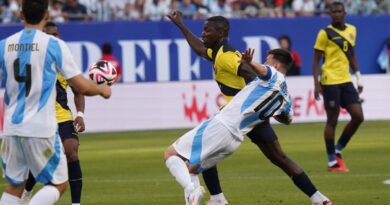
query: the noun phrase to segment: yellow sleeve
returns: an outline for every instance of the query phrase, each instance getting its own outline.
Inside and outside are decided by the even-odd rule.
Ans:
[[[357,30],[355,26],[351,25],[352,29],[352,34],[354,37],[352,41],[351,40],[351,44],[354,48],[355,47],[357,34]]]
[[[238,75],[238,69],[240,65],[239,61],[241,58],[241,54],[237,51],[235,52],[228,52],[224,53],[219,57],[218,62],[220,63],[220,67],[223,68],[227,68],[226,71],[227,72],[233,73],[234,75]]]
[[[317,37],[314,47],[314,49],[318,50],[325,51],[326,46],[327,44],[327,40],[328,38],[326,32],[322,29],[321,29],[318,34]]]

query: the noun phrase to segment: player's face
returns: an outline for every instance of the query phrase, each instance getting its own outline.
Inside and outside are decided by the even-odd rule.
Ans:
[[[218,42],[220,38],[221,38],[220,33],[216,28],[216,25],[207,21],[204,24],[203,31],[201,35],[201,39],[205,47],[209,48],[213,48]]]
[[[273,67],[277,70],[279,71],[280,67],[279,65],[280,65],[278,61],[274,59],[272,53],[270,56],[269,54],[266,58],[265,64],[266,64]]]
[[[344,21],[345,14],[346,14],[343,6],[339,5],[335,5],[330,8],[330,13],[333,23],[343,23]]]
[[[47,34],[50,35],[52,35],[58,38],[59,38],[58,28],[53,26],[47,26],[49,27],[44,27],[43,31]]]

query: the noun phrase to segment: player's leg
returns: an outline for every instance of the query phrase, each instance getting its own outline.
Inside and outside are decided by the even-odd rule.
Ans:
[[[341,91],[341,85],[323,85],[322,88],[323,92],[324,104],[327,117],[324,134],[326,150],[328,157],[328,171],[334,172],[343,171],[349,171],[345,166],[341,166],[337,161],[335,145],[335,132],[338,121],[339,113],[340,109]]]
[[[336,153],[340,154],[341,156],[341,152],[346,146],[351,138],[357,130],[362,122],[364,121],[364,118],[361,104],[359,101],[359,97],[357,92],[352,83],[348,83],[343,85],[342,93],[341,98],[341,106],[345,108],[347,110],[351,117],[351,119],[345,127],[336,145]]]
[[[219,178],[218,173],[217,166],[214,166],[202,172],[202,175],[207,188],[209,190],[210,194],[210,199],[207,204],[208,205],[228,205],[228,203],[224,195],[221,187]]]
[[[73,121],[68,121],[59,123],[59,131],[62,142],[63,143],[67,160],[68,166],[69,182],[71,194],[71,200],[73,205],[77,205],[81,203],[82,183],[82,172],[78,156],[79,142],[78,134],[73,125]]]
[[[23,204],[28,204],[31,199],[33,195],[33,193],[32,191],[36,183],[36,181],[34,177],[30,171],[26,183],[21,199],[23,202]]]
[[[248,135],[252,142],[258,146],[258,147],[269,160],[274,164],[283,170],[292,180],[295,185],[304,193],[310,198],[313,204],[329,201],[329,199],[320,193],[314,185],[301,167],[287,156],[282,149],[275,133],[268,121],[267,121],[255,127]]]
[[[28,176],[28,167],[23,152],[21,152],[22,148],[21,141],[20,137],[12,136],[6,136],[2,141],[0,150],[2,165],[3,172],[3,177],[6,179],[7,183],[5,190],[2,194],[0,201],[0,205],[18,205],[22,204],[21,198],[25,185],[25,181]]]
[[[50,205],[54,204],[58,201],[60,197],[65,191],[68,178],[66,157],[65,156],[62,144],[59,136],[56,133],[56,136],[52,138],[30,138],[28,142],[24,144],[24,150],[28,166],[30,167],[30,170],[37,182],[45,184],[32,198],[29,205]],[[42,150],[46,150],[45,153],[50,153],[50,156],[45,156],[45,154],[42,154]],[[55,169],[49,169],[49,167],[55,167]]]

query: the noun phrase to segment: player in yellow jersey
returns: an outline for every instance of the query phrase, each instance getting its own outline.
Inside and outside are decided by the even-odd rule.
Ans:
[[[173,11],[168,17],[182,32],[192,49],[200,56],[212,62],[214,67],[215,79],[218,84],[221,91],[228,102],[249,82],[256,78],[257,74],[246,64],[240,63],[241,57],[241,53],[228,43],[228,35],[230,27],[228,20],[221,16],[216,16],[208,18],[205,22],[201,36],[201,40],[197,37],[184,25],[181,12],[177,11]],[[250,132],[247,135],[258,147],[269,160],[281,169],[291,178],[295,185],[311,199],[312,204],[331,205],[330,201],[318,191],[301,167],[287,156],[283,151],[279,143],[278,139],[269,122],[268,120],[258,125]],[[212,167],[202,172],[204,180],[211,196],[207,205],[227,205],[228,203],[222,191],[220,184],[216,167]],[[197,177],[191,176],[194,183],[199,183]],[[284,121],[288,120],[287,118],[281,119],[279,115],[277,121]]]
[[[56,100],[56,116],[59,134],[63,144],[68,163],[69,184],[70,185],[72,205],[79,205],[81,200],[82,180],[82,173],[78,157],[78,151],[79,143],[78,132],[83,132],[85,129],[83,115],[85,104],[85,97],[72,89],[74,96],[74,101],[77,112],[77,117],[73,120],[73,116],[68,104],[68,100],[67,93],[68,83],[60,73],[57,77],[56,88],[57,93]],[[22,198],[26,204],[27,203],[32,194],[32,190],[35,184],[35,181],[30,172],[29,180],[28,178]],[[59,32],[55,23],[47,22],[44,28],[44,32],[59,38]]]
[[[325,139],[326,149],[328,156],[328,171],[335,172],[341,171],[345,173],[348,169],[341,157],[341,152],[346,146],[349,141],[360,125],[364,120],[362,108],[358,94],[362,92],[363,87],[354,49],[356,37],[356,28],[352,25],[344,23],[344,19],[346,14],[345,9],[343,4],[339,2],[334,2],[330,8],[330,13],[332,20],[331,24],[325,28],[320,30],[318,34],[314,49],[313,66],[312,64],[315,89],[314,91],[316,99],[319,99],[319,95],[323,94],[325,108],[327,116],[327,120],[325,130]],[[335,131],[338,120],[340,106],[346,109],[350,115],[351,119],[344,129],[336,145],[335,144]],[[352,82],[350,74],[350,66],[354,72],[356,77],[358,90],[356,90]],[[319,64],[322,57],[324,60],[321,71],[321,77],[319,81],[320,70]]]

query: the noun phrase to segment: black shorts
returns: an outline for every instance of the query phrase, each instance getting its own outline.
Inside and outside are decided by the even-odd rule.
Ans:
[[[267,120],[262,123],[258,124],[254,129],[247,134],[247,135],[251,140],[252,142],[256,144],[261,143],[266,143],[275,142],[273,141],[277,140],[277,136],[270,124],[269,120]]]
[[[335,108],[340,107],[345,108],[349,105],[353,104],[360,103],[358,93],[354,86],[352,82],[347,82],[349,83],[345,83],[334,85],[322,85],[322,92],[324,100],[324,104],[326,109],[331,108]]]
[[[78,136],[78,132],[75,129],[74,124],[73,126],[73,121],[64,121],[66,122],[58,123],[58,128],[60,137],[62,141],[63,142],[68,139],[72,139],[71,138],[79,140]]]

